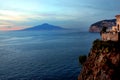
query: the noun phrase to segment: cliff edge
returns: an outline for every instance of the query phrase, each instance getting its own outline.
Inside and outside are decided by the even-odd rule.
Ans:
[[[92,49],[91,50],[87,58],[87,59],[83,65],[82,70],[78,78],[78,80],[120,80],[120,74],[119,76],[120,72],[120,42],[108,41],[95,40],[93,43]]]

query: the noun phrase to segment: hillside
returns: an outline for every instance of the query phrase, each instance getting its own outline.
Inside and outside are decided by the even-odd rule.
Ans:
[[[120,80],[120,75],[119,77],[120,71],[120,49],[119,45],[120,47],[120,42],[107,41],[105,42],[100,40],[96,40],[93,42],[93,46],[89,54],[87,59],[83,65],[82,70],[78,78],[78,80]]]
[[[44,23],[44,24],[32,27],[30,28],[24,29],[22,30],[27,31],[38,30],[62,30],[66,29],[58,26],[56,26],[46,23]]]
[[[113,19],[109,20],[105,20],[99,21],[91,25],[89,29],[89,32],[100,32],[103,26],[110,28],[115,25],[116,25],[116,19]]]

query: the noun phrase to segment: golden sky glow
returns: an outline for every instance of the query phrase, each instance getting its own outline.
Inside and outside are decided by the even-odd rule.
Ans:
[[[7,27],[3,26],[5,27],[0,27],[0,30],[3,31],[8,31],[15,30],[19,30],[23,28],[17,27]]]

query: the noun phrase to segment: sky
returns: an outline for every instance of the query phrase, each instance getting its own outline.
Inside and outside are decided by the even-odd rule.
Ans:
[[[90,26],[91,24],[101,20],[108,19],[114,19],[115,17],[115,15],[120,14],[120,0],[0,0],[0,30],[15,30],[32,27],[38,25],[45,23],[48,23],[54,25],[60,26],[66,28],[84,29],[87,30]]]

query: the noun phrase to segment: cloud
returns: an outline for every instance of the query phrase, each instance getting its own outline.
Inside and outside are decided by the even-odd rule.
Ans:
[[[6,31],[15,30],[19,30],[24,28],[18,27],[15,26],[14,28],[14,26],[10,27],[12,26],[7,27],[9,26],[5,27],[0,27],[0,30],[2,31]],[[0,24],[0,26],[1,26],[1,25]]]
[[[55,19],[59,19],[61,20],[64,19],[62,20],[71,19],[75,19],[76,16],[75,16],[71,14],[63,14],[49,13],[45,13],[33,12],[29,12],[25,11],[27,12],[22,11],[24,12],[20,11],[6,10],[0,10],[0,20],[5,20],[9,21],[7,20],[14,21],[23,21],[21,22],[25,21],[29,21],[29,19],[42,19],[40,20],[45,19],[53,19],[51,18]]]
[[[74,27],[75,24],[83,24],[84,22],[85,26],[87,24],[91,25],[90,24],[99,20],[110,18],[114,18],[114,14],[115,15],[119,13],[120,13],[120,4],[119,6],[120,1],[118,0],[81,0],[31,0],[27,1],[23,0],[0,0],[0,28],[4,28],[3,27],[8,29],[8,27],[12,29],[12,28],[15,29],[15,27],[22,28],[29,27],[33,26],[38,25],[44,22],[50,22],[57,25],[65,24],[65,27]]]
[[[120,1],[120,0],[102,0],[96,1],[98,0],[91,0],[93,1],[88,1],[89,3],[84,5],[83,7],[91,8],[92,9],[96,9],[104,11],[116,11],[120,10],[119,6],[120,8],[120,3],[119,5]]]
[[[23,13],[9,10],[0,10],[0,20],[5,20],[9,21],[7,20],[14,21],[26,21],[26,18],[23,18],[25,17],[21,15],[25,15]]]
[[[39,22],[46,21],[60,21],[73,20],[77,19],[77,16],[72,15],[68,14],[62,14],[50,13],[46,13],[32,12],[22,11],[8,10],[4,9],[6,10],[0,10],[0,22],[1,20],[0,25],[0,30],[6,30],[4,29],[8,30],[11,29],[9,30],[14,30],[23,28],[27,27],[25,28],[32,26],[32,24],[34,24],[33,26],[35,25],[34,22],[38,22],[36,23],[39,24]]]
[[[30,26],[27,26],[19,25],[9,22],[5,21],[1,21],[0,24],[0,30],[4,31],[8,30],[6,31],[11,30],[17,30],[22,29],[28,27]]]

